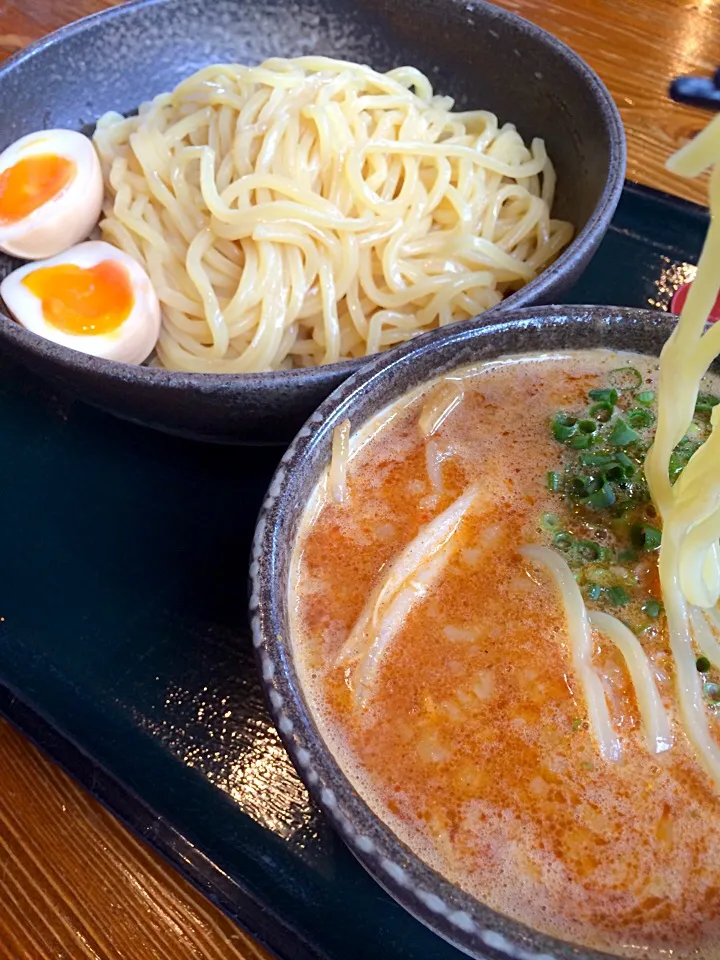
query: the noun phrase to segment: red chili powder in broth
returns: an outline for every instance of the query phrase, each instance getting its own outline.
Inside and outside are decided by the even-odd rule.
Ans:
[[[598,643],[594,664],[608,681],[610,715],[622,739],[623,759],[618,765],[603,761],[584,719],[586,708],[572,669],[563,610],[550,578],[530,569],[516,549],[524,543],[547,542],[538,518],[563,508],[559,497],[547,490],[546,475],[559,461],[549,422],[558,409],[585,404],[588,389],[606,385],[607,372],[630,361],[650,379],[656,368],[642,357],[596,351],[488,368],[465,381],[465,397],[433,438],[444,453],[441,492],[434,491],[428,475],[425,442],[417,426],[424,399],[418,399],[366,444],[349,466],[349,496],[342,505],[327,501],[301,535],[293,592],[297,598],[293,635],[318,722],[352,781],[377,813],[426,861],[486,904],[537,929],[580,944],[632,956],[720,957],[720,801],[676,721],[674,749],[655,757],[646,750],[634,695],[623,661],[610,644]],[[420,530],[475,482],[480,485],[479,508],[460,525],[458,550],[429,598],[415,607],[384,658],[368,710],[354,708],[346,669],[335,665],[336,656],[386,566]],[[662,627],[645,644],[661,674],[659,689],[668,709],[673,710],[673,675]],[[637,571],[657,594],[655,559]]]

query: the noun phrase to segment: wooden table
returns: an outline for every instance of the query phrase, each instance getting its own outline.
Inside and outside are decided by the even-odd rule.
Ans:
[[[267,956],[255,944],[14,730],[0,722],[0,960],[196,960],[235,960]],[[701,127],[707,118],[698,111],[674,105],[665,98],[669,80],[680,73],[711,72],[720,64],[720,0],[502,0],[502,4],[558,35],[586,59],[607,83],[620,109],[628,135],[629,156],[628,175],[633,179],[703,203],[704,187],[669,175],[663,168],[667,155]],[[67,22],[119,2],[115,0],[0,0],[0,60]]]

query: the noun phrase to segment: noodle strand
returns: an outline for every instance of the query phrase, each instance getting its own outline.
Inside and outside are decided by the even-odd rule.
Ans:
[[[147,268],[164,310],[156,362],[170,370],[235,373],[332,363],[377,352],[430,329],[480,314],[535,277],[572,238],[572,225],[551,218],[556,176],[541,139],[527,146],[513,126],[484,111],[452,113],[453,100],[435,95],[427,78],[409,66],[382,74],[363,66],[321,57],[274,58],[257,67],[213,65],[198,72],[127,119],[111,112],[99,120],[94,138],[107,188],[101,234]]]

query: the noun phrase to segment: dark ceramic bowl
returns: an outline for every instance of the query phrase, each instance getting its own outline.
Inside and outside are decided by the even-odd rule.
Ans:
[[[621,193],[625,166],[625,144],[621,121],[608,92],[588,66],[557,39],[514,15],[477,0],[241,0],[143,0],[106,11],[64,29],[10,60],[0,69],[1,149],[23,134],[49,127],[90,128],[106,110],[131,111],[150,97],[170,89],[190,73],[213,61],[256,63],[268,57],[321,54],[369,63],[382,71],[409,62],[428,74],[439,92],[452,94],[460,104],[486,108],[515,123],[523,137],[543,136],[559,175],[555,213],[577,225],[576,238],[552,266],[505,303],[515,306],[558,300],[587,264],[605,233]],[[116,415],[176,434],[222,442],[261,442],[289,440],[317,404],[349,374],[363,364],[358,360],[310,370],[244,375],[180,374],[97,359],[48,342],[0,315],[0,342],[8,352],[59,386]],[[0,256],[0,280],[14,265]]]
[[[434,931],[474,957],[519,960],[606,960],[610,955],[564,943],[500,915],[452,885],[413,854],[373,812],[340,767],[314,721],[296,671],[289,621],[288,571],[301,517],[318,479],[329,462],[333,428],[349,416],[354,433],[375,414],[413,388],[462,365],[510,354],[558,349],[604,347],[635,351],[657,356],[673,327],[673,318],[659,312],[627,308],[546,306],[509,312],[490,324],[474,321],[432,332],[373,360],[334,391],[300,431],[280,463],[260,513],[253,548],[250,607],[254,641],[264,684],[276,725],[293,762],[311,794],[361,863],[398,902]]]

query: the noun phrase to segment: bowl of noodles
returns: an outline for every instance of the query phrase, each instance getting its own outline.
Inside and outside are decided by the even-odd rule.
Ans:
[[[279,732],[311,794],[363,865],[413,915],[473,957],[706,960],[719,957],[720,796],[720,326],[707,323],[720,287],[716,266],[720,250],[720,121],[719,116],[668,163],[682,177],[710,173],[711,223],[696,275],[679,318],[654,311],[606,307],[531,307],[439,330],[373,360],[336,390],[301,430],[277,470],[259,518],[254,545],[250,606],[259,665]]]
[[[548,33],[491,4],[447,0],[417,4],[307,0],[291,7],[240,0],[139,0],[72,25],[15,57],[0,69],[0,94],[5,107],[0,163],[0,261],[5,315],[0,321],[3,348],[54,383],[117,415],[167,431],[207,440],[265,442],[287,439],[331,390],[369,357],[434,329],[510,306],[557,301],[595,252],[617,204],[624,176],[623,128],[608,92],[587,65]],[[57,176],[54,136],[80,130],[92,142],[101,185],[92,250],[76,243],[95,195],[89,179],[63,220],[59,212],[65,188]],[[136,265],[153,296],[149,307],[126,324],[116,307],[123,256]],[[28,232],[14,222],[28,195],[43,194],[28,216]],[[112,262],[112,280],[97,294],[98,275]],[[12,151],[21,148],[34,154],[18,163]]]

